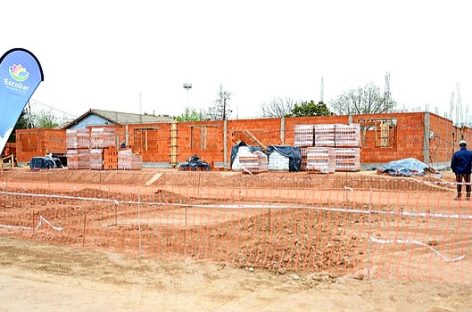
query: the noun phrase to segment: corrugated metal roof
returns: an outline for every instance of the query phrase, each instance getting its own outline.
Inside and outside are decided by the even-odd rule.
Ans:
[[[164,123],[173,121],[173,119],[169,117],[158,116],[150,115],[142,115],[138,114],[121,112],[104,110],[95,109],[91,109],[72,121],[66,124],[61,127],[62,129],[66,129],[92,114],[99,116],[109,121],[114,124],[128,124],[151,123]]]

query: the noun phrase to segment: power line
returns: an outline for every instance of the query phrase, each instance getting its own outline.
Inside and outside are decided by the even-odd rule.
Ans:
[[[77,116],[72,114],[71,114],[67,112],[61,110],[57,108],[34,99],[31,99],[30,102],[32,102],[34,104],[38,104],[46,107],[53,110],[61,113],[65,115],[67,115],[74,118]]]

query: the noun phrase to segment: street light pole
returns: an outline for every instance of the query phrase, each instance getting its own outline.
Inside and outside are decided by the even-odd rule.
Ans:
[[[192,84],[190,83],[184,83],[183,86],[183,88],[187,90],[187,108],[189,108],[189,92],[192,87]]]

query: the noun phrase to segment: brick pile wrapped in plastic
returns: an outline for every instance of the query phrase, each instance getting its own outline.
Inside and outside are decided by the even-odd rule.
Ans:
[[[335,147],[360,147],[360,125],[358,124],[341,125],[337,124],[334,129],[335,137]]]
[[[90,167],[90,150],[86,149],[72,149],[67,151],[67,163],[68,169],[89,169]]]
[[[118,152],[118,169],[121,170],[141,170],[142,168],[142,159],[140,155],[132,153],[131,149],[126,149],[128,150],[123,150]]]
[[[115,129],[106,127],[103,127],[99,128],[92,128],[90,136],[91,146],[93,148],[105,148],[112,147],[116,146],[115,138],[116,136]]]
[[[66,129],[66,146],[68,150],[67,153],[67,165],[68,169],[76,170],[77,169],[90,169],[90,138],[88,129]]]
[[[360,124],[350,124],[346,125],[342,124],[321,124],[319,125],[314,125],[314,146],[323,147],[360,147]]]
[[[329,160],[327,156],[322,159],[320,152],[311,152],[311,160],[308,160],[308,153],[306,149],[311,147],[326,148],[333,148],[338,152],[333,152],[336,158],[335,167],[336,171],[360,171],[360,124],[316,124],[314,125],[303,125],[295,126],[295,145],[300,147],[302,158],[302,168],[310,171],[331,172],[331,167],[324,167],[323,162],[329,163]],[[310,133],[310,126],[312,130]]]
[[[335,148],[327,147],[307,147],[307,161],[306,170],[315,172],[326,173],[334,173],[336,169],[336,157]]]
[[[232,170],[237,171],[241,171],[251,173],[257,173],[264,172],[268,171],[268,162],[267,155],[260,151],[251,152],[249,147],[245,146],[240,146],[237,153],[232,165]]]
[[[336,171],[360,171],[360,148],[335,148],[336,160]]]
[[[313,146],[320,147],[334,147],[335,145],[335,126],[337,125],[331,124],[316,124],[318,125],[314,125],[314,142]]]
[[[103,156],[103,150],[101,149],[91,149],[90,152],[90,169],[97,170],[103,170],[104,161]]]
[[[301,147],[306,147],[313,146],[314,134],[314,126],[312,125],[295,125],[294,134],[294,146]]]
[[[66,132],[66,143],[67,149],[73,149],[90,148],[90,139],[89,130],[87,129],[67,129]]]

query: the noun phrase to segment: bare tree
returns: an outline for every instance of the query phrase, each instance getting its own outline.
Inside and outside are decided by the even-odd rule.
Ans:
[[[229,106],[229,101],[231,96],[231,92],[227,91],[224,90],[222,85],[220,85],[220,88],[217,94],[217,98],[215,101],[215,106],[209,108],[207,113],[206,114],[207,118],[211,120],[226,120],[230,115],[232,111]]]
[[[273,98],[270,102],[264,103],[260,106],[261,110],[262,117],[271,117],[278,118],[286,116],[290,114],[295,104],[295,102],[293,99],[285,97],[279,97],[277,98]]]
[[[331,108],[336,114],[362,114],[385,113],[393,111],[396,106],[396,102],[390,98],[386,100],[381,92],[379,87],[372,83],[370,83],[362,87],[360,87],[354,90],[350,90],[339,95],[336,100],[332,101]]]

